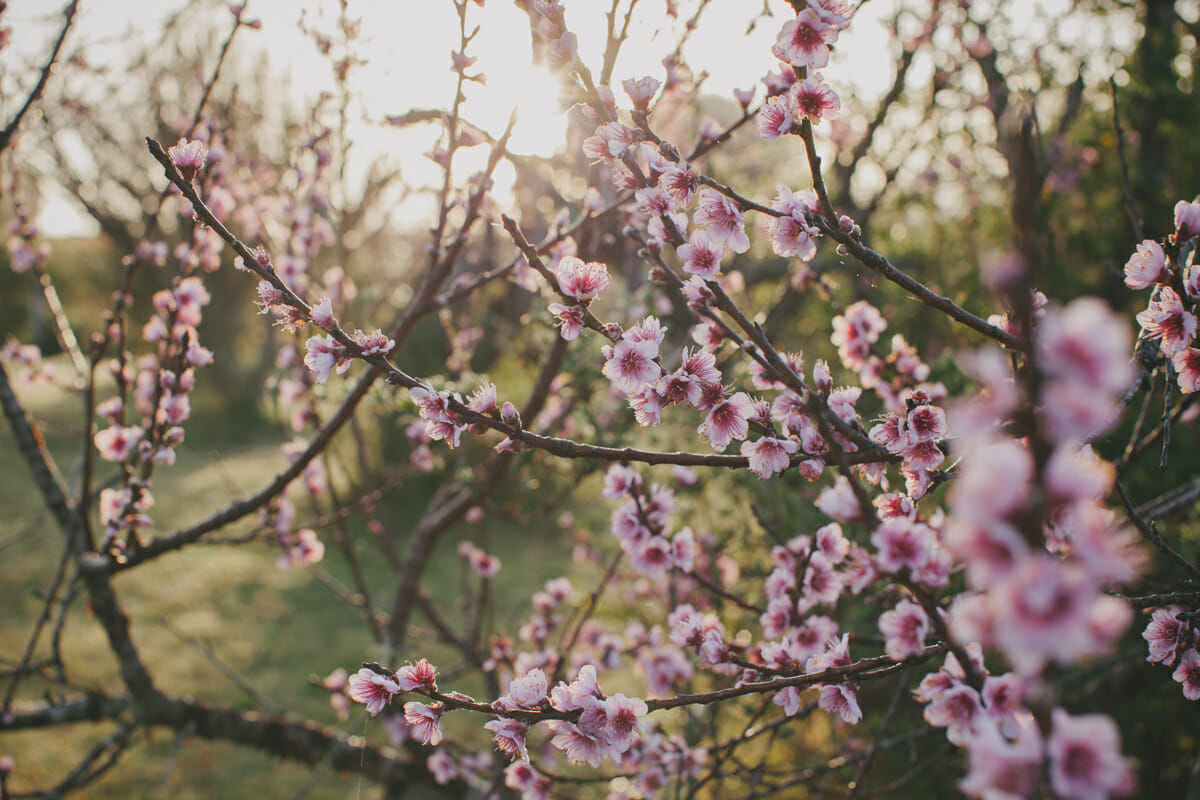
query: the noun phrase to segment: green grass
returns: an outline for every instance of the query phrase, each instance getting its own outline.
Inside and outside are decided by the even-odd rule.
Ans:
[[[226,664],[291,713],[385,744],[384,727],[356,707],[347,722],[339,722],[324,691],[311,684],[339,666],[352,670],[362,661],[381,657],[359,610],[345,604],[308,569],[277,570],[278,548],[266,541],[233,545],[197,545],[163,556],[117,577],[113,583],[131,620],[132,637],[161,690],[258,711],[254,700],[172,630],[208,646]],[[309,798],[374,796],[374,788],[356,777],[317,771],[243,748],[157,730],[139,733],[117,767],[85,792],[89,798],[252,798],[293,796],[314,779]],[[205,516],[216,507],[256,489],[286,464],[272,431],[226,409],[207,413],[200,402],[175,466],[161,469],[155,476],[154,531],[174,530]],[[62,550],[62,538],[44,509],[5,424],[0,432],[0,603],[0,655],[13,662],[19,659]],[[561,573],[570,544],[554,540],[562,534],[549,521],[545,528],[489,519],[464,531],[451,531],[440,544],[424,581],[451,622],[459,618],[462,575],[454,544],[466,535],[500,557],[504,565],[496,581],[496,622],[504,626],[528,612],[528,596],[548,578]],[[46,787],[59,781],[91,747],[115,730],[113,723],[83,724],[0,736],[0,753],[14,756],[17,766],[8,785],[14,792]],[[63,653],[74,684],[121,694],[122,688],[102,631],[77,600],[64,628]],[[69,477],[80,447],[79,398],[52,387],[18,387],[64,474]],[[369,536],[353,527],[358,555],[381,608],[389,607],[396,582]],[[385,499],[385,517],[402,532],[428,501],[427,485],[413,481]],[[349,574],[326,531],[327,556],[321,567],[348,586]],[[38,701],[54,686],[40,677],[24,680],[18,698]],[[402,657],[427,656],[445,670],[454,666],[453,656],[444,648],[430,646]],[[432,642],[435,634],[417,625],[410,641]],[[224,536],[250,531],[252,518],[220,533]],[[469,692],[482,689],[468,682],[453,687]],[[37,655],[49,654],[45,635]]]

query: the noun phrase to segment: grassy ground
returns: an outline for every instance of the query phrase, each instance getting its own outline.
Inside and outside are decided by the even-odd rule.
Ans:
[[[383,726],[355,708],[348,722],[338,722],[323,691],[310,683],[340,666],[353,670],[360,661],[379,657],[359,611],[342,603],[309,569],[277,570],[278,548],[262,542],[241,545],[195,546],[149,563],[116,578],[115,586],[132,621],[132,635],[162,690],[250,709],[263,709],[181,635],[211,648],[220,661],[250,681],[257,690],[293,713],[386,744]],[[374,796],[371,785],[352,777],[297,766],[245,749],[159,731],[139,735],[118,766],[85,794],[95,798],[247,798],[305,796],[315,798]],[[154,518],[159,529],[175,529],[205,515],[216,506],[256,488],[285,464],[276,440],[239,421],[200,416],[189,425],[189,441],[179,450],[179,462],[156,478]],[[0,432],[0,609],[0,655],[11,661],[19,660],[40,603],[37,597],[51,581],[63,541],[36,493],[5,425]],[[8,785],[16,791],[55,784],[93,746],[114,731],[113,724],[89,724],[0,736],[0,754],[13,755],[18,766]],[[501,621],[528,611],[528,594],[561,570],[566,549],[525,527],[517,537],[497,527],[489,532],[490,548],[505,563],[496,587]],[[120,692],[115,666],[101,631],[78,601],[69,616],[62,642],[70,678],[79,685]],[[21,391],[65,474],[69,473],[79,449],[78,399],[48,386]],[[460,580],[454,533],[441,545],[426,584],[452,619]],[[386,605],[395,585],[364,535],[358,550]],[[406,497],[403,485],[388,501],[402,508],[421,508],[428,497]],[[322,568],[341,581],[348,577],[332,545]],[[32,678],[22,685],[21,698],[40,699],[50,684]],[[433,647],[419,654],[444,659],[442,668],[454,666],[449,656]],[[433,637],[419,630],[413,641],[430,641]]]

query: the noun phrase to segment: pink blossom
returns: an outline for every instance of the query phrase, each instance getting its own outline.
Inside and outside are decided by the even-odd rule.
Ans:
[[[931,555],[934,539],[931,530],[922,523],[915,523],[903,518],[894,518],[881,523],[871,537],[871,542],[879,549],[876,559],[880,569],[885,572],[897,573],[906,568],[917,569],[925,564]]]
[[[765,139],[773,139],[784,135],[791,131],[794,122],[790,105],[789,98],[780,96],[767,97],[767,99],[756,114],[755,122],[761,136]]]
[[[716,451],[723,451],[733,439],[741,440],[745,438],[749,430],[748,421],[753,411],[754,403],[746,393],[738,392],[733,396],[714,405],[698,429],[698,433],[707,438]]]
[[[434,778],[435,783],[439,785],[445,785],[458,776],[458,768],[454,758],[443,750],[438,750],[426,760],[427,767]]]
[[[313,336],[306,341],[306,352],[304,363],[313,373],[318,383],[325,383],[328,379],[330,372],[344,360],[346,355],[345,350],[332,336]]]
[[[1189,393],[1200,390],[1200,350],[1192,348],[1178,350],[1172,357],[1172,361],[1178,376],[1178,382],[1182,392]]]
[[[1125,275],[1124,283],[1132,289],[1144,289],[1154,284],[1159,278],[1165,266],[1165,256],[1161,246],[1156,241],[1148,239],[1137,245],[1135,254],[1129,258],[1124,267]]]
[[[320,303],[312,307],[310,315],[314,323],[322,328],[330,329],[333,323],[333,316],[332,303],[329,297],[325,297]]]
[[[400,685],[392,678],[365,667],[349,678],[349,693],[351,698],[356,701],[365,704],[367,712],[373,716],[379,713],[390,701],[393,696],[401,691]]]
[[[655,535],[647,537],[634,543],[631,564],[636,571],[654,580],[662,579],[673,564],[671,544],[663,537]]]
[[[830,51],[828,45],[838,40],[838,30],[823,19],[811,8],[805,8],[797,17],[786,22],[783,26],[772,49],[772,53],[779,59],[797,67],[807,67],[819,69],[827,65]]]
[[[191,182],[198,171],[204,167],[206,158],[208,154],[208,149],[204,142],[199,140],[186,140],[181,138],[176,145],[172,146],[168,149],[168,154],[172,162],[179,170],[185,181]]]
[[[921,654],[924,649],[924,642],[930,627],[928,616],[921,607],[904,599],[893,609],[882,614],[879,620],[879,629],[885,637],[885,654],[895,661],[901,661],[908,657]]]
[[[396,672],[396,677],[401,689],[405,691],[418,691],[432,692],[437,690],[436,681],[438,669],[425,659],[421,659],[414,665],[406,665],[399,668]]]
[[[143,428],[136,426],[128,426],[114,425],[95,434],[94,442],[103,459],[114,462],[122,462],[129,458],[142,438],[144,433]]]
[[[561,337],[568,342],[577,338],[582,329],[584,322],[584,308],[580,306],[567,306],[557,303],[552,303],[547,308],[553,316],[555,326],[559,328]]]
[[[1180,652],[1189,641],[1191,632],[1189,626],[1175,617],[1184,610],[1179,606],[1168,606],[1153,610],[1150,622],[1141,636],[1149,645],[1148,661],[1162,663],[1167,666],[1173,665]]]
[[[586,763],[595,768],[600,766],[609,750],[608,746],[603,740],[599,729],[588,730],[583,727],[583,717],[579,725],[563,722],[553,721],[547,725],[554,734],[552,744],[559,749],[574,763]]]
[[[611,747],[619,753],[624,753],[630,748],[640,735],[639,719],[647,714],[647,704],[639,698],[629,698],[619,692],[605,699],[603,706],[606,719],[605,724],[605,732]]]
[[[1098,649],[1089,621],[1097,592],[1096,586],[1079,568],[1061,564],[1048,556],[1029,557],[1001,584],[993,588],[994,632],[997,646],[1004,652],[1018,672],[1029,674],[1038,670],[1047,662],[1070,663]]]
[[[822,490],[816,502],[817,508],[827,515],[839,521],[849,521],[861,517],[862,511],[857,498],[847,479],[839,475],[833,486]]]
[[[627,79],[621,84],[633,103],[635,108],[642,111],[647,111],[650,102],[661,86],[661,82],[649,76],[638,79]]]
[[[362,356],[385,355],[394,348],[396,342],[377,329],[369,334],[362,331],[357,331],[351,336],[361,349]]]
[[[1182,684],[1183,693],[1186,699],[1194,701],[1200,699],[1200,652],[1193,648],[1189,648],[1183,655],[1178,667],[1173,673],[1173,679]]]
[[[528,729],[522,722],[511,718],[499,718],[485,723],[484,728],[492,732],[494,741],[497,748],[513,759],[519,758],[527,762],[529,758],[526,746],[526,736]]]
[[[969,772],[957,786],[968,796],[997,800],[1016,800],[1034,795],[1040,775],[1043,752],[1041,736],[1036,724],[1028,723],[1023,725],[1011,742],[993,728],[984,728],[968,742]]]
[[[440,725],[440,720],[445,708],[440,702],[430,705],[418,702],[409,702],[404,705],[404,718],[410,726],[413,738],[425,744],[436,746],[442,742],[443,734]]]
[[[509,686],[508,694],[497,702],[507,708],[534,708],[547,696],[548,686],[548,678],[543,670],[535,668],[530,670],[526,674],[514,679]]]
[[[745,232],[743,215],[736,202],[712,189],[706,188],[701,191],[700,205],[695,214],[696,225],[705,226],[705,232],[711,240],[727,247],[735,253],[745,253],[749,248],[749,239]]]
[[[1060,311],[1048,311],[1038,327],[1037,343],[1037,362],[1043,373],[1079,385],[1118,395],[1124,392],[1133,380],[1134,372],[1130,359],[1131,339],[1128,326],[1124,319],[1113,313],[1102,300],[1085,296],[1074,301]]]
[[[557,270],[559,287],[563,293],[584,303],[589,302],[607,289],[611,282],[606,265],[599,262],[585,262],[574,256],[565,256],[560,260]]]
[[[862,718],[862,712],[858,704],[855,690],[846,684],[827,685],[821,685],[818,706],[826,712],[838,714],[846,724],[857,724]]]
[[[1179,201],[1174,208],[1175,230],[1172,238],[1177,244],[1200,234],[1200,202]]]
[[[1053,712],[1048,748],[1050,763],[1049,771],[1052,787],[1058,796],[1067,800],[1101,800],[1105,798],[1130,795],[1134,788],[1133,777],[1127,761],[1121,756],[1119,731],[1111,718],[1097,714],[1074,716],[1057,707]]]
[[[694,231],[687,242],[676,249],[677,254],[683,261],[683,272],[708,280],[715,278],[720,269],[720,262],[725,248],[722,242],[714,241],[705,231]]]
[[[602,696],[598,686],[595,667],[590,664],[584,664],[579,670],[575,678],[570,685],[561,682],[551,691],[551,705],[559,711],[571,711],[585,708],[590,701]]]
[[[870,352],[870,346],[878,340],[879,336],[886,328],[887,324],[878,310],[865,301],[858,301],[845,309],[842,314],[834,318],[833,323],[834,332],[830,339],[839,349],[839,355],[845,365],[852,369],[857,369],[863,365]]]
[[[978,693],[969,685],[957,685],[942,692],[927,705],[923,713],[924,718],[931,726],[947,728],[947,738],[954,744],[964,744],[979,731],[984,717],[982,706]]]
[[[767,479],[777,473],[784,471],[788,466],[790,454],[795,453],[800,446],[795,440],[770,437],[764,437],[754,442],[744,441],[741,447],[741,454],[749,459],[749,468],[763,479]]]
[[[806,118],[815,126],[824,118],[834,119],[841,108],[840,100],[837,95],[824,81],[818,72],[795,85],[788,92],[787,99],[795,119]]]
[[[1167,286],[1161,286],[1145,311],[1140,312],[1136,318],[1148,339],[1161,338],[1160,346],[1164,355],[1171,357],[1189,346],[1197,331],[1197,320],[1195,316],[1184,309],[1182,301],[1174,289]]]
[[[660,179],[661,186],[673,199],[677,206],[683,208],[690,206],[695,193],[700,189],[699,176],[687,163],[682,163],[665,172]]]
[[[643,384],[655,382],[661,376],[661,367],[654,360],[658,355],[658,343],[652,340],[635,341],[627,336],[613,347],[604,347],[609,351],[603,372],[622,392],[629,394],[639,390]]]

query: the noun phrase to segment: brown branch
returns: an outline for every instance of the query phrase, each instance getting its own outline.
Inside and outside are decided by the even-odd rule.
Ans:
[[[73,23],[77,10],[79,0],[73,0],[63,11],[65,19],[61,32],[53,47],[50,57],[42,70],[38,80],[23,104],[14,117],[0,133],[0,153],[6,149],[16,132],[23,118],[40,98],[43,92],[55,65],[66,37]]]

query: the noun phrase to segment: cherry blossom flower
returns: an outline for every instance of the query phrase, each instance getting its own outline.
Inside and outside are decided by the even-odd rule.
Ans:
[[[819,74],[815,74],[793,86],[787,94],[787,102],[795,119],[807,118],[814,125],[819,124],[823,118],[833,119],[837,116],[841,106],[840,100],[835,92],[827,85]]]
[[[320,303],[312,307],[310,314],[311,318],[315,324],[322,328],[330,329],[333,323],[333,316],[332,303],[330,297],[325,297]]]
[[[606,719],[605,730],[610,746],[619,753],[626,753],[640,735],[639,719],[647,714],[647,704],[639,698],[630,698],[620,693],[615,693],[602,703]]]
[[[1044,374],[1085,387],[1097,389],[1109,394],[1122,394],[1133,380],[1134,370],[1130,360],[1130,335],[1126,321],[1112,312],[1103,301],[1093,297],[1084,297],[1073,301],[1060,311],[1049,311],[1038,325],[1037,348],[1037,361]]]
[[[1097,714],[1074,716],[1057,707],[1052,714],[1051,732],[1047,745],[1050,762],[1049,771],[1052,787],[1057,795],[1068,800],[1089,800],[1125,796],[1132,793],[1135,784],[1128,763],[1121,755],[1119,731],[1111,718]]]
[[[438,750],[426,760],[426,764],[437,785],[445,785],[458,776],[459,770],[454,758],[443,750]]]
[[[168,149],[168,154],[172,162],[179,170],[185,181],[190,183],[198,171],[204,167],[208,153],[208,149],[205,143],[199,140],[188,140],[181,138],[176,145],[172,146]]]
[[[736,202],[712,189],[705,188],[701,192],[700,205],[694,216],[697,225],[705,226],[705,231],[710,239],[727,247],[735,253],[745,253],[749,248],[749,239],[745,232],[743,215]]]
[[[559,328],[560,334],[565,341],[572,341],[577,338],[583,327],[584,321],[584,308],[580,306],[567,306],[557,303],[552,303],[547,308],[553,316],[555,326]]]
[[[413,738],[425,744],[436,746],[442,742],[443,734],[440,725],[440,720],[445,708],[440,702],[430,705],[418,702],[406,702],[403,708],[405,721],[410,725]]]
[[[598,262],[585,262],[574,256],[565,256],[560,260],[557,270],[559,287],[563,293],[584,303],[589,302],[607,289],[611,282],[606,264]]]
[[[497,704],[509,709],[520,708],[526,709],[535,707],[547,696],[548,686],[548,680],[544,671],[535,667],[523,675],[513,679],[509,686],[508,694],[498,700]]]
[[[878,549],[876,560],[880,569],[885,572],[897,573],[906,568],[916,569],[924,565],[931,555],[934,539],[932,532],[925,524],[912,522],[905,518],[893,518],[880,524],[871,536],[871,541]]]
[[[414,665],[405,665],[396,670],[396,678],[403,691],[422,691],[431,692],[437,690],[436,681],[438,669],[425,659],[421,659]]]
[[[1153,610],[1150,622],[1142,634],[1149,647],[1148,661],[1162,663],[1167,666],[1173,665],[1182,649],[1187,645],[1191,635],[1190,626],[1176,618],[1183,610],[1180,606],[1167,606]]]
[[[1146,310],[1139,313],[1136,318],[1148,339],[1161,338],[1160,348],[1165,356],[1172,357],[1189,346],[1197,331],[1197,320],[1195,316],[1184,309],[1182,301],[1174,289],[1162,285]]]
[[[799,448],[799,443],[791,439],[780,439],[773,437],[764,437],[754,442],[744,441],[741,447],[741,454],[749,459],[749,468],[763,479],[768,479],[773,475],[783,471],[788,467],[790,454],[795,453]]]
[[[654,360],[658,355],[658,342],[651,340],[635,341],[627,335],[613,347],[605,346],[607,359],[602,372],[623,392],[629,394],[637,391],[643,384],[655,382],[661,376],[661,366]]]
[[[1175,231],[1171,239],[1178,245],[1200,233],[1200,202],[1179,201],[1174,208]]]
[[[639,79],[627,79],[621,84],[633,103],[635,108],[642,111],[648,110],[649,104],[660,87],[661,82],[651,77],[643,77]]]
[[[318,383],[325,383],[328,379],[330,372],[346,358],[346,349],[331,336],[313,336],[306,341],[306,352],[304,363],[313,373]]]
[[[365,703],[367,712],[373,716],[378,714],[390,701],[393,696],[401,691],[400,684],[392,678],[365,667],[350,677],[348,683],[350,697],[357,702]]]
[[[907,600],[903,600],[893,609],[882,614],[879,620],[879,629],[886,639],[885,652],[888,657],[896,661],[901,661],[909,657],[923,653],[925,638],[928,634],[930,626],[928,617],[921,607]]]
[[[796,67],[808,67],[818,69],[827,66],[830,52],[828,45],[837,41],[839,31],[823,19],[812,8],[805,8],[797,17],[786,22],[783,26],[772,49],[772,53],[778,58]]]
[[[1173,673],[1173,679],[1182,684],[1183,694],[1190,701],[1200,700],[1200,652],[1193,648],[1189,648],[1183,655],[1178,667]]]
[[[1200,390],[1200,350],[1192,348],[1178,350],[1172,357],[1172,361],[1178,376],[1178,382],[1182,392],[1189,393]]]
[[[137,426],[128,426],[115,425],[96,433],[94,437],[94,442],[103,459],[113,462],[123,462],[131,456],[144,434],[144,430]]]
[[[826,712],[838,714],[846,724],[857,724],[862,718],[862,712],[858,703],[856,693],[854,689],[844,684],[827,685],[820,685],[819,707]]]
[[[526,747],[526,736],[528,729],[526,725],[519,721],[511,718],[498,718],[485,724],[484,728],[492,732],[494,741],[497,748],[513,759],[519,758],[526,762],[530,759]]]
[[[968,742],[969,772],[957,786],[968,796],[998,800],[1014,800],[1034,795],[1040,777],[1043,752],[1041,734],[1036,724],[1028,721],[1010,741],[993,728],[984,727]]]
[[[1159,278],[1165,266],[1165,256],[1161,246],[1156,241],[1148,239],[1137,245],[1135,254],[1129,258],[1124,267],[1125,276],[1124,281],[1127,286],[1132,289],[1144,289],[1154,284]]]
[[[755,123],[762,138],[767,139],[779,138],[792,130],[794,121],[791,108],[790,98],[777,96],[767,98],[756,114]]]
[[[363,356],[380,355],[385,355],[394,348],[396,342],[377,329],[369,334],[362,331],[356,331],[351,338],[360,346]]]
[[[754,403],[746,393],[738,392],[733,396],[714,405],[698,429],[698,433],[708,439],[714,449],[719,452],[724,450],[732,439],[743,440],[749,431],[748,421],[753,411]]]
[[[682,163],[675,166],[663,174],[660,179],[661,186],[672,198],[678,207],[684,208],[689,207],[695,194],[700,189],[699,175],[687,163]]]
[[[561,682],[551,691],[551,705],[559,711],[571,711],[585,708],[589,702],[602,696],[598,686],[595,667],[590,664],[584,664],[579,670],[575,678],[570,685]]]
[[[710,280],[716,277],[720,269],[720,262],[725,250],[723,243],[713,240],[705,231],[694,231],[687,242],[676,249],[677,254],[683,261],[683,271],[706,280]]]

